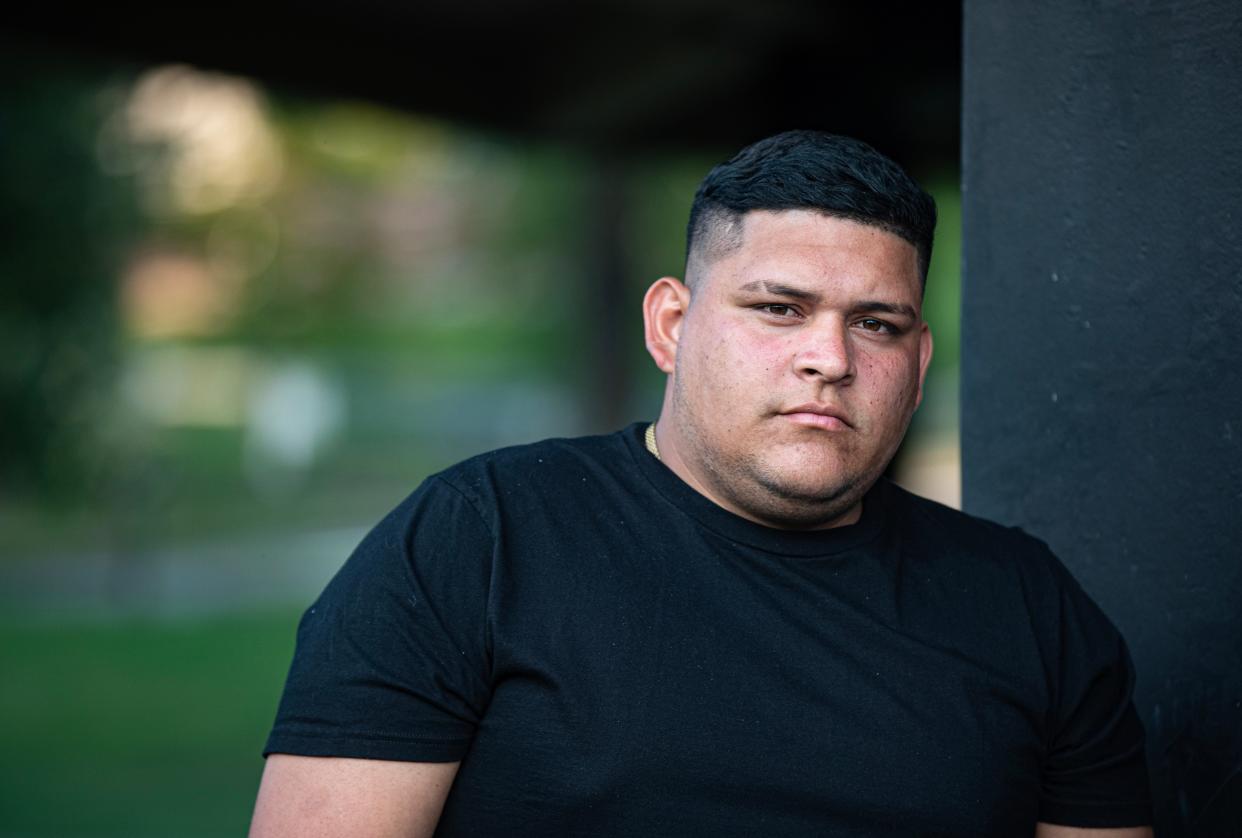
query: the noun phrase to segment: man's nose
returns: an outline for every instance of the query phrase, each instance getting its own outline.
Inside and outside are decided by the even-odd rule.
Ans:
[[[800,377],[817,379],[830,383],[845,383],[852,379],[855,373],[854,360],[847,327],[844,323],[838,322],[807,330],[802,336],[804,341],[794,359],[795,371]]]

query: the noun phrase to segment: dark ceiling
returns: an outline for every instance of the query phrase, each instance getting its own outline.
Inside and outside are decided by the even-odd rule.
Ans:
[[[31,5],[8,23],[8,37],[29,47],[46,47],[105,58],[145,62],[177,61],[254,76],[292,93],[367,99],[503,132],[620,153],[689,149],[727,149],[790,126],[822,128],[860,136],[916,168],[958,159],[961,3],[934,2],[921,4],[817,2],[810,0],[708,0],[570,2],[551,0],[398,3],[394,0],[356,0],[348,4],[102,4],[90,12]]]

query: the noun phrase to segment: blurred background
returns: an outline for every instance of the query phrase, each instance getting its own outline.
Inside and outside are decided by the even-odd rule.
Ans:
[[[900,25],[819,4],[776,3],[761,16],[737,3],[695,9],[669,26],[652,10],[574,23],[549,4],[532,4],[527,17],[460,20],[442,8],[426,15],[415,46],[386,37],[382,2],[370,18],[267,21],[241,43],[219,22],[167,30],[160,19],[124,32],[37,16],[5,34],[0,140],[0,671],[0,834],[8,836],[207,836],[244,834],[299,614],[372,524],[429,474],[478,451],[555,436],[602,432],[657,415],[663,381],[643,350],[639,301],[653,279],[682,272],[685,221],[695,186],[711,166],[751,140],[792,127],[820,127],[860,136],[900,159],[936,196],[941,218],[924,308],[937,339],[926,399],[892,476],[922,494],[959,504],[957,417],[960,202],[957,162],[958,9]]]

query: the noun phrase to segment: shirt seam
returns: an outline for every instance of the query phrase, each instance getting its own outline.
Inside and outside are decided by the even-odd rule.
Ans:
[[[495,639],[493,631],[494,622],[493,595],[498,574],[496,563],[496,557],[499,541],[497,534],[485,515],[479,502],[464,490],[442,474],[434,475],[432,479],[446,487],[466,502],[488,534],[491,544],[491,549],[486,600],[484,608],[485,651],[487,658],[487,666],[489,693],[496,680],[495,663]]]
[[[1114,801],[1085,801],[1071,802],[1048,796],[1040,798],[1041,803],[1047,803],[1062,808],[1086,808],[1132,806],[1142,806],[1150,804],[1150,798],[1137,798]]]
[[[420,745],[467,744],[472,740],[468,737],[439,738],[427,737],[400,737],[371,734],[323,734],[311,732],[303,733],[292,731],[283,731],[278,728],[272,731],[272,738],[289,737],[311,739],[326,741],[366,741],[391,742],[403,744]]]
[[[446,477],[442,475],[435,475],[432,479],[444,485],[465,500],[477,517],[488,533],[493,544],[497,541],[496,534],[487,520],[479,504],[472,497]]]

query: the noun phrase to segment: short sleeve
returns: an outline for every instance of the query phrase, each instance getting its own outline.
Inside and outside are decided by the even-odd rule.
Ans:
[[[473,504],[442,478],[431,478],[370,532],[302,618],[298,630],[296,649],[277,715],[263,755],[276,752],[312,756],[333,756],[416,761],[456,761],[464,756],[490,696],[487,612],[493,542],[488,527]]]
[[[1040,820],[1049,823],[1090,828],[1140,826],[1152,823],[1144,731],[1132,699],[1135,680],[1134,668],[1123,637],[1058,560],[1048,554],[1058,578],[1059,596],[1056,606],[1056,633],[1051,670],[1056,674],[1041,782]]]

